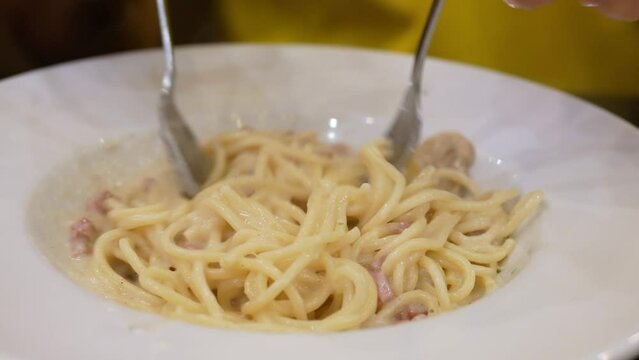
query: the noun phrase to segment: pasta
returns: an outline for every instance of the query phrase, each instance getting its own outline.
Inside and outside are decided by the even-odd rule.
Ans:
[[[543,200],[540,191],[528,193],[509,206],[519,196],[516,190],[481,192],[462,170],[429,166],[411,169],[412,174],[404,175],[386,160],[388,145],[382,141],[365,146],[358,155],[351,155],[346,147],[320,143],[310,133],[274,133],[243,130],[218,136],[205,146],[215,165],[206,186],[194,199],[187,199],[158,179],[148,179],[128,193],[116,194],[104,193],[93,204],[94,214],[72,226],[72,249],[78,257],[86,253],[96,283],[105,295],[131,307],[210,326],[271,331],[340,331],[432,316],[468,304],[496,287],[500,264],[516,246],[512,234]]]

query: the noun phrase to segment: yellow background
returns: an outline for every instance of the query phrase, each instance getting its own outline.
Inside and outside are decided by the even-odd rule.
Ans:
[[[606,18],[594,10],[581,7],[576,0],[558,0],[553,4],[531,11],[511,9],[500,0],[447,0],[432,46],[433,55],[492,68],[528,78],[586,97],[627,98],[639,98],[639,24],[614,21]],[[425,0],[333,0],[311,1],[287,0],[220,0],[216,9],[224,38],[231,41],[284,42],[308,42],[351,45],[410,52],[415,49],[429,5]]]

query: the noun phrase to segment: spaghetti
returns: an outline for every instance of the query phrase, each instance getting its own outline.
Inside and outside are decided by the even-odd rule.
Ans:
[[[516,246],[512,234],[543,200],[541,192],[533,192],[518,199],[513,207],[507,204],[519,196],[516,190],[481,192],[462,170],[426,165],[414,168],[407,177],[386,160],[387,145],[381,142],[365,146],[356,157],[345,147],[319,143],[311,133],[272,133],[243,130],[218,136],[205,147],[215,163],[207,185],[190,201],[162,184],[160,179],[149,179],[127,194],[102,194],[94,207],[105,214],[90,218],[97,236],[89,260],[95,280],[105,295],[131,307],[210,326],[271,331],[334,331],[376,326],[438,314],[462,306],[490,292],[496,285],[500,264]],[[77,231],[86,228],[87,219],[82,219],[83,227],[75,227],[76,242],[91,238],[92,234]]]

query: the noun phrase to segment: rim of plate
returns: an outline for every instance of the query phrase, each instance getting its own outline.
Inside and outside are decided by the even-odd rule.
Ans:
[[[115,356],[168,359],[177,356],[231,355],[239,358],[269,354],[291,359],[302,355],[311,359],[345,355],[354,358],[487,356],[531,358],[546,357],[574,358],[578,357],[623,358],[639,352],[639,284],[633,274],[639,273],[639,246],[632,242],[634,223],[639,217],[639,193],[634,188],[639,182],[639,130],[614,115],[574,97],[540,85],[476,67],[429,58],[426,68],[424,109],[429,115],[423,134],[458,127],[475,141],[479,152],[493,169],[505,169],[523,189],[543,188],[549,203],[530,229],[537,240],[528,264],[512,281],[477,303],[421,322],[383,328],[332,334],[265,334],[205,328],[134,311],[94,295],[60,274],[32,243],[26,224],[27,203],[38,182],[56,165],[85,148],[127,135],[152,132],[163,60],[156,49],[80,60],[15,76],[0,82],[0,171],[4,175],[0,197],[0,225],[6,235],[0,261],[9,267],[0,277],[9,290],[0,300],[0,355],[18,359],[48,356],[70,358],[111,358]],[[197,132],[209,134],[231,116],[261,118],[265,123],[281,116],[302,118],[301,124],[322,129],[322,123],[333,117],[344,123],[350,137],[381,135],[400,99],[412,58],[407,55],[343,47],[298,45],[199,45],[178,48],[178,101],[185,117],[193,122]],[[375,124],[356,134],[362,119],[371,117]]]

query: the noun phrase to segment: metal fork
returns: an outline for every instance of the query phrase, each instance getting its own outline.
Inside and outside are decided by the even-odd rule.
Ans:
[[[177,171],[185,193],[192,197],[199,191],[200,187],[206,180],[212,166],[212,161],[206,158],[199,147],[194,135],[182,117],[174,102],[173,89],[175,81],[175,64],[171,33],[165,0],[157,0],[157,6],[163,47],[165,64],[159,107],[160,133],[162,139],[168,150]],[[421,82],[424,62],[444,0],[433,0],[414,60],[410,85],[407,90],[402,104],[391,128],[386,135],[391,140],[393,153],[390,160],[397,168],[402,168],[417,146],[422,123],[420,106]]]
[[[433,0],[421,37],[418,49],[415,55],[409,86],[405,93],[403,101],[391,127],[386,136],[391,141],[392,149],[390,160],[397,168],[402,169],[417,147],[420,135],[422,124],[421,107],[420,103],[421,97],[421,85],[424,63],[436,26],[440,14],[444,4],[444,0]]]
[[[165,0],[157,0],[157,5],[165,64],[159,106],[160,136],[167,149],[177,171],[184,192],[191,197],[195,196],[208,177],[212,166],[212,161],[205,156],[199,147],[197,140],[183,118],[174,102],[173,90],[175,82],[175,64],[171,33]]]

